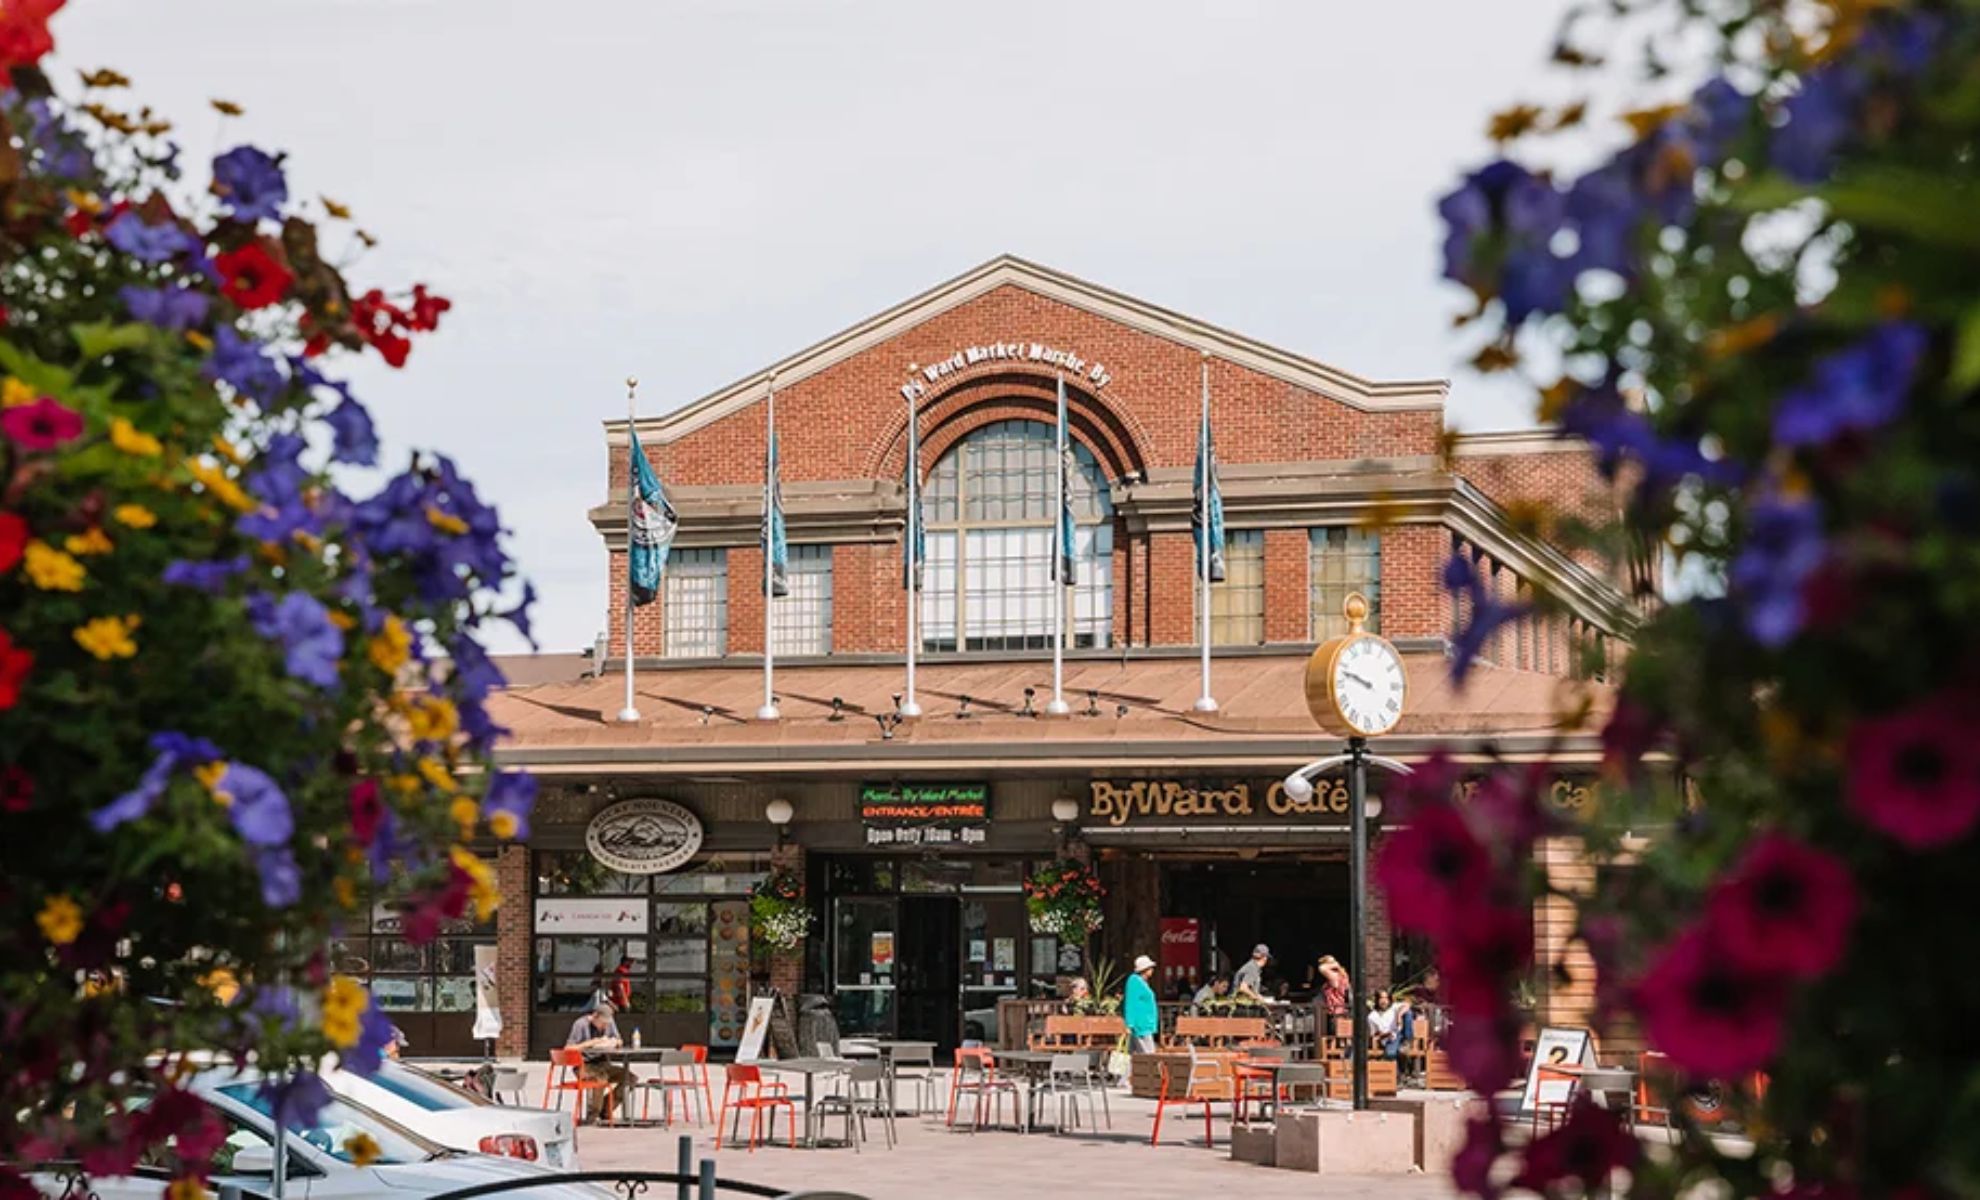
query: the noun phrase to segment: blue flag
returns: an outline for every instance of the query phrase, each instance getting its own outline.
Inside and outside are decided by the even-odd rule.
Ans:
[[[1222,582],[1226,579],[1224,510],[1216,469],[1213,440],[1206,410],[1201,429],[1193,481],[1191,521],[1197,554],[1195,568],[1199,579],[1205,572],[1204,555],[1208,554],[1208,577],[1211,582]]]
[[[1067,403],[1064,381],[1062,376],[1058,381],[1057,391],[1059,512],[1055,530],[1052,579],[1065,587],[1076,583],[1075,562],[1076,534],[1072,503],[1072,483],[1076,475],[1071,447],[1066,437]]]
[[[766,476],[765,511],[762,534],[763,549],[769,566],[770,594],[772,598],[787,596],[788,551],[780,485],[778,442],[774,431],[769,437]]]
[[[919,492],[907,512],[907,527],[904,539],[903,568],[903,590],[918,592],[923,589],[926,575],[927,545],[925,524]],[[918,468],[912,456],[906,469],[912,474]],[[913,555],[910,567],[909,546]]]
[[[678,527],[678,516],[641,448],[636,432],[630,430],[630,472],[628,534],[629,591],[633,606],[649,604],[657,598],[664,566]]]

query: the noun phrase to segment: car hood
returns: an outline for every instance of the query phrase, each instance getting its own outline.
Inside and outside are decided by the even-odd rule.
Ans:
[[[396,1190],[432,1194],[505,1180],[551,1176],[557,1173],[538,1165],[513,1159],[475,1154],[464,1154],[425,1162],[374,1167],[369,1169],[379,1182]],[[612,1197],[614,1193],[595,1185],[578,1183],[554,1185],[518,1190],[513,1194],[521,1200],[597,1200],[601,1197]]]

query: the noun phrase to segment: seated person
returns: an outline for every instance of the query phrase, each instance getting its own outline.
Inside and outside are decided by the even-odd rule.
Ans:
[[[1368,1033],[1382,1058],[1398,1059],[1402,1046],[1412,1041],[1414,1018],[1408,1007],[1396,1001],[1388,988],[1378,991],[1373,1008],[1367,1015]]]
[[[596,1090],[589,1103],[591,1119],[595,1122],[603,1118],[609,1119],[615,1111],[629,1111],[627,1100],[632,1081],[629,1071],[619,1064],[593,1060],[588,1055],[580,1071],[580,1079],[603,1080],[612,1084],[612,1088]],[[601,999],[586,1013],[576,1019],[567,1037],[566,1048],[588,1052],[618,1048],[623,1043],[614,1018],[614,1007],[609,1001]]]
[[[1201,1009],[1214,1000],[1222,1000],[1228,997],[1231,985],[1229,979],[1219,976],[1214,978],[1196,991],[1191,1002],[1196,1008]]]

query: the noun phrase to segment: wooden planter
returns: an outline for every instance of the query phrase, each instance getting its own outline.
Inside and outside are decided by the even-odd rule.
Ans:
[[[1269,1037],[1268,1021],[1262,1017],[1178,1016],[1172,1034],[1172,1040],[1178,1043],[1190,1043],[1202,1046],[1221,1046],[1252,1041],[1263,1041]]]

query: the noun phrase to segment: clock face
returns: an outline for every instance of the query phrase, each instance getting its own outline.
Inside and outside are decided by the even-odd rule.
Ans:
[[[1406,683],[1402,663],[1394,648],[1384,640],[1370,635],[1350,639],[1336,655],[1333,669],[1332,688],[1335,705],[1343,721],[1357,733],[1369,736],[1385,734],[1399,722],[1406,699]]]

